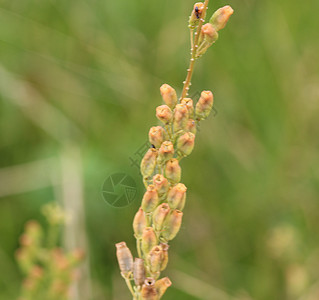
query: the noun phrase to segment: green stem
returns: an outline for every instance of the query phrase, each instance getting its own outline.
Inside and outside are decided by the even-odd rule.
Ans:
[[[137,299],[136,298],[135,293],[132,286],[131,281],[127,278],[126,277],[124,278],[127,285],[133,297],[133,300]]]

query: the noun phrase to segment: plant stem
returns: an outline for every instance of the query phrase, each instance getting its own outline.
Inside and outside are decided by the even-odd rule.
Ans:
[[[201,18],[198,24],[198,25],[197,29],[195,33],[195,37],[192,49],[191,50],[191,57],[189,67],[187,70],[187,75],[184,84],[180,100],[186,97],[188,94],[189,87],[191,83],[192,73],[193,75],[195,61],[197,49],[198,47],[198,42],[204,20],[205,19]],[[210,0],[205,0],[202,15],[206,17],[206,12],[209,1]]]
[[[128,278],[124,277],[126,283],[133,297],[133,300],[136,299],[135,293],[132,286],[131,282]]]

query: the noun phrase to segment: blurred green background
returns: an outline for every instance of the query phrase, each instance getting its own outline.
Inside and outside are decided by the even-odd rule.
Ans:
[[[115,257],[114,243],[125,240],[131,248],[135,248],[131,227],[132,219],[139,205],[143,188],[137,168],[131,165],[130,157],[145,143],[149,127],[157,124],[154,111],[161,102],[159,86],[167,82],[180,92],[189,60],[189,39],[187,20],[193,5],[193,1],[163,1],[29,0],[0,0],[0,9],[0,270],[0,300],[17,299],[22,278],[13,256],[24,224],[30,218],[43,221],[39,208],[49,201],[59,201],[74,216],[72,224],[66,227],[65,247],[80,245],[86,248],[87,256],[78,300],[129,299],[129,294],[120,275]],[[319,126],[318,122],[319,108],[319,1],[281,0],[277,1],[210,1],[209,14],[219,7],[230,3],[235,12],[226,28],[221,31],[219,40],[197,64],[190,95],[205,89],[213,90],[215,97],[215,115],[202,123],[196,139],[196,147],[191,156],[183,161],[183,181],[188,188],[188,198],[181,232],[171,244],[169,265],[165,273],[174,283],[164,299],[264,300],[275,299],[319,300]],[[116,172],[123,172],[133,177],[137,185],[137,198],[131,205],[123,208],[115,208],[104,202],[101,192],[104,179]]]

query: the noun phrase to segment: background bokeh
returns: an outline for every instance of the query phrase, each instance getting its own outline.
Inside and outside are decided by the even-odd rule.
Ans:
[[[134,242],[131,226],[132,219],[139,205],[143,189],[138,170],[130,160],[147,139],[148,127],[157,124],[153,109],[161,103],[158,86],[167,82],[181,92],[189,57],[187,20],[193,1],[67,0],[0,0],[0,277],[0,300],[17,299],[22,279],[14,258],[24,223],[31,218],[44,223],[39,207],[51,201],[59,201],[73,217],[73,222],[66,227],[65,247],[80,245],[86,248],[87,256],[79,300],[129,299],[129,294],[118,271],[114,243],[124,240],[133,250]],[[197,95],[203,88],[214,91],[216,113],[201,125],[193,154],[182,163],[183,180],[189,191],[182,230],[170,247],[171,259],[166,273],[174,282],[164,299],[311,300],[319,300],[319,101],[319,1],[280,0],[276,1],[239,0],[215,1],[210,4],[209,13],[228,3],[236,10],[227,27],[221,31],[219,40],[197,64],[190,94]],[[104,201],[100,191],[106,177],[115,172],[123,172],[133,177],[137,185],[137,198],[131,205],[124,208],[113,208]]]

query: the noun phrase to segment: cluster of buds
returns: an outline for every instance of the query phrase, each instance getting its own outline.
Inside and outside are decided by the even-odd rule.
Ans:
[[[156,107],[156,117],[162,124],[149,128],[149,141],[152,146],[146,153],[141,162],[141,172],[146,190],[140,207],[134,218],[133,225],[134,235],[137,241],[137,251],[138,257],[133,260],[133,255],[124,241],[116,244],[116,251],[120,269],[134,299],[145,300],[158,300],[163,296],[167,288],[171,285],[171,281],[166,277],[159,279],[161,272],[166,268],[168,261],[168,243],[175,238],[181,227],[186,198],[187,187],[181,181],[181,170],[180,161],[185,157],[191,154],[195,145],[196,127],[199,122],[207,118],[213,106],[213,95],[211,91],[204,91],[195,105],[192,98],[186,98],[189,87],[195,59],[203,54],[218,38],[218,31],[224,27],[233,11],[229,6],[222,7],[214,13],[209,23],[203,25],[208,3],[208,0],[204,3],[200,2],[195,4],[189,20],[189,27],[192,33],[197,26],[196,38],[191,40],[192,46],[192,56],[181,98],[178,100],[177,94],[174,88],[167,84],[163,84],[160,88],[160,93],[165,104]]]
[[[70,298],[70,286],[78,275],[76,269],[77,265],[84,259],[84,253],[80,250],[75,250],[69,253],[65,252],[56,246],[57,241],[50,241],[45,239],[51,234],[47,235],[39,223],[35,221],[29,221],[25,226],[24,232],[20,238],[20,247],[16,253],[16,258],[21,269],[25,276],[19,300],[40,300],[45,299],[66,300]],[[43,208],[46,215],[49,226],[49,231],[56,228],[51,227],[59,225],[62,220],[62,212],[60,208],[54,205],[50,205]],[[51,244],[50,247],[46,245]]]

